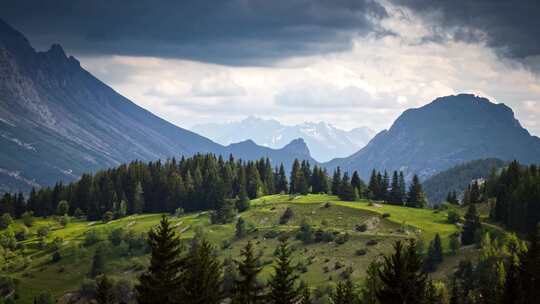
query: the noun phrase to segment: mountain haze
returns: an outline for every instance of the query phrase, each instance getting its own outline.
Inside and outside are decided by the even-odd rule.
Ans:
[[[133,160],[154,160],[182,155],[188,156],[197,153],[213,153],[227,156],[231,153],[250,160],[268,156],[275,164],[283,162],[288,166],[295,157],[312,161],[304,141],[296,141],[282,151],[258,146],[252,143],[233,145],[225,147],[195,133],[178,127],[156,116],[125,98],[83,69],[75,57],[68,57],[60,45],[55,44],[46,52],[36,52],[24,36],[0,19],[0,191],[26,190],[34,186],[50,185],[58,181],[70,181],[76,179],[84,172],[91,172]]]
[[[330,168],[340,167],[348,171],[358,170],[365,179],[373,168],[380,170],[404,170],[410,178],[415,172],[423,179],[454,166],[472,160],[490,158],[496,158],[505,161],[516,159],[523,163],[540,162],[540,139],[532,135],[522,127],[511,109],[503,104],[495,104],[484,98],[468,94],[441,97],[422,107],[405,111],[394,123],[389,130],[382,131],[373,138],[368,145],[350,157],[332,160],[325,165]]]
[[[202,124],[194,126],[192,130],[217,142],[226,145],[232,143],[250,139],[260,145],[275,148],[280,148],[296,138],[303,138],[310,150],[313,157],[319,161],[328,161],[337,157],[347,157],[366,145],[375,134],[374,131],[366,127],[357,128],[347,131],[337,128],[330,124],[323,122],[316,123],[308,122],[296,125],[285,125],[276,120],[267,120],[251,116],[241,121],[235,122]]]

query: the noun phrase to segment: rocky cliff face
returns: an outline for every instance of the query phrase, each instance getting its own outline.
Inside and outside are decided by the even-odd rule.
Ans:
[[[67,56],[60,45],[53,45],[47,52],[36,52],[24,36],[0,20],[0,191],[27,190],[32,186],[49,185],[58,181],[69,181],[77,178],[84,172],[90,172],[133,160],[152,160],[182,155],[188,156],[195,153],[242,154],[246,160],[269,156],[273,162],[291,163],[294,158],[283,151],[254,146],[248,154],[239,147],[225,147],[192,132],[178,127],[156,116],[125,98],[84,70],[75,58]]]
[[[403,170],[410,176],[415,173],[424,178],[467,161],[486,158],[497,158],[503,160],[518,160],[525,163],[540,162],[540,138],[530,135],[515,118],[512,110],[504,104],[495,104],[486,99],[467,94],[442,97],[421,108],[407,110],[397,119],[389,130],[379,133],[367,146],[350,157],[334,160],[326,164],[329,168],[341,167],[347,170],[358,170],[365,178],[373,168],[381,170]]]

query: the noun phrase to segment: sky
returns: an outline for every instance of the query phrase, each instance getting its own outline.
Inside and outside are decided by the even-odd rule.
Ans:
[[[46,50],[52,43],[60,43],[68,53],[78,58],[83,66],[97,77],[139,105],[184,128],[202,123],[234,121],[253,115],[292,124],[308,121],[325,121],[343,129],[366,126],[378,131],[387,128],[406,109],[421,106],[440,96],[462,93],[473,93],[512,107],[522,125],[535,135],[540,135],[540,7],[539,1],[486,0],[457,1],[397,0],[266,0],[105,1],[61,0],[53,1],[6,0],[0,3],[0,17],[25,34],[37,49]]]

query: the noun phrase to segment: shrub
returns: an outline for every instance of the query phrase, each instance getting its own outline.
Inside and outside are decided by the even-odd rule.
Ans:
[[[63,243],[63,239],[61,237],[57,237],[51,242],[50,247],[51,249],[56,251],[60,249],[60,248]]]
[[[326,273],[330,272],[329,271],[329,267],[328,266],[324,266],[323,268],[323,272]]]
[[[29,234],[29,229],[23,226],[15,233],[15,237],[17,240],[18,241],[23,241],[27,239]]]
[[[111,231],[108,237],[109,241],[115,246],[117,246],[121,244],[121,243],[124,238],[125,232],[123,228],[116,228]]]
[[[47,236],[49,232],[49,228],[47,226],[44,226],[40,227],[37,231],[37,233],[38,237],[43,238]]]
[[[66,215],[59,217],[58,221],[61,226],[66,227],[70,221],[70,219],[68,215],[66,213]]]
[[[275,230],[270,230],[268,231],[264,234],[265,239],[266,238],[269,239],[273,239],[279,236],[279,232]]]
[[[330,202],[326,202],[323,206],[325,208],[330,208],[331,207],[331,203]]]
[[[59,251],[55,251],[52,256],[52,262],[55,263],[59,262],[61,259],[61,255]]]
[[[0,218],[0,229],[7,229],[13,222],[13,220],[10,214],[8,213],[4,213]]]
[[[367,231],[368,226],[366,225],[368,224],[365,223],[357,225],[355,229],[357,229],[355,230],[359,232],[363,232]]]
[[[336,261],[334,265],[334,269],[337,270],[338,270],[344,267],[344,264],[340,261]]]
[[[90,246],[95,244],[101,241],[102,240],[100,234],[94,229],[90,230],[85,233],[84,243],[83,241],[84,246]]]
[[[448,222],[452,224],[457,224],[461,219],[461,215],[460,217],[459,213],[454,210],[450,210],[448,213],[447,218],[448,216]]]
[[[177,208],[174,213],[175,216],[178,217],[182,217],[180,216],[184,215],[184,209],[182,208]]]
[[[350,235],[347,233],[339,233],[335,239],[335,242],[339,245],[341,245],[345,243],[350,239]]]
[[[368,246],[374,246],[378,244],[378,241],[373,239],[366,242],[367,247]]]
[[[361,248],[363,249],[360,249],[356,250],[356,255],[359,256],[363,256],[367,254],[367,249]]]
[[[333,232],[325,231],[321,229],[318,229],[315,233],[315,242],[330,242],[334,241],[336,237],[334,233]]]
[[[88,279],[84,279],[79,288],[79,294],[83,297],[91,299],[95,297],[96,295],[97,288],[96,283],[94,280]]]
[[[79,208],[78,208],[75,210],[73,215],[77,218],[82,218],[84,216],[84,212]]]
[[[69,210],[69,204],[67,201],[63,200],[59,202],[57,206],[56,214],[60,216],[63,216],[67,214]]]
[[[28,226],[26,227],[31,227],[33,224],[34,220],[33,216],[33,212],[31,211],[27,211],[22,214],[22,218],[24,225]]]
[[[383,213],[382,216],[382,218],[387,218],[391,216],[391,214],[389,213]]]
[[[102,221],[105,223],[107,223],[111,221],[112,219],[113,221],[114,216],[113,212],[109,211],[108,211],[104,213],[102,217]]]
[[[307,244],[312,242],[314,238],[313,233],[313,231],[310,225],[304,219],[301,223],[299,231],[296,236],[297,239]]]
[[[288,207],[285,211],[280,218],[279,223],[282,225],[287,224],[290,219],[294,216],[294,213],[290,207]]]

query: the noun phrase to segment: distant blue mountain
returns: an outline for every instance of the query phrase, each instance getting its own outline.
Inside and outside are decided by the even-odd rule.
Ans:
[[[212,153],[226,156],[230,154],[249,160],[267,157],[276,165],[282,162],[289,166],[296,157],[314,162],[305,143],[299,139],[282,149],[272,149],[251,143],[223,146],[197,134],[178,127],[156,116],[125,98],[83,69],[75,58],[67,56],[60,45],[54,45],[47,52],[36,52],[24,36],[0,20],[0,191],[27,190],[33,186],[49,185],[59,181],[67,182],[76,179],[84,172],[90,172],[138,159],[147,161],[182,155],[188,156],[197,153]]]
[[[382,131],[372,139],[366,147],[349,157],[333,160],[325,164],[330,169],[339,166],[347,171],[358,170],[364,178],[368,177],[372,169],[385,170],[404,170],[410,178],[412,174],[419,174],[421,178],[426,178],[452,167],[472,160],[492,158],[508,161],[516,159],[523,163],[540,163],[540,138],[531,135],[520,124],[509,107],[503,104],[494,104],[487,99],[468,94],[441,97],[422,107],[405,111],[394,123],[389,130]]]

